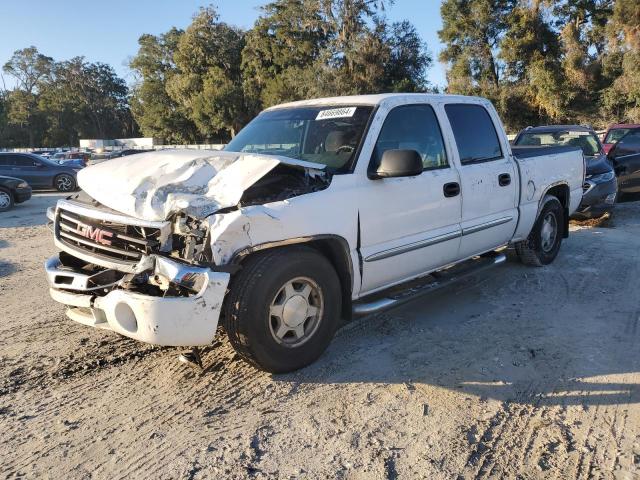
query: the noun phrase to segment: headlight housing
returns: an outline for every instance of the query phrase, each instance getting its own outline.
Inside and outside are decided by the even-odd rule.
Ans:
[[[606,173],[591,175],[592,176],[587,176],[586,179],[591,181],[595,183],[602,183],[610,181],[614,179],[616,174],[612,171]]]
[[[17,188],[29,188],[29,184],[27,182],[23,181],[17,185]]]

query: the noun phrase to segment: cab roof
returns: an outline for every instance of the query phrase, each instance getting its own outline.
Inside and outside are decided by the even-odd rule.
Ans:
[[[387,93],[381,94],[329,97],[290,102],[273,106],[266,109],[266,111],[285,108],[312,106],[327,106],[334,105],[338,106],[353,105],[355,106],[360,105],[377,106],[387,103],[408,102],[448,102],[471,103],[486,104],[490,103],[487,99],[480,97],[457,95],[414,93]]]

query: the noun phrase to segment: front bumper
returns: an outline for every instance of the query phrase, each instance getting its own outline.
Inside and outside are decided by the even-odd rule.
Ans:
[[[228,273],[213,271],[207,268],[194,267],[175,262],[164,257],[149,256],[147,262],[153,275],[161,274],[172,282],[184,285],[197,283],[199,289],[193,295],[185,297],[152,296],[116,287],[104,295],[98,293],[106,286],[94,287],[92,281],[92,275],[63,266],[58,257],[52,257],[44,263],[50,285],[50,295],[54,300],[67,306],[67,315],[73,320],[86,325],[110,330],[146,343],[168,346],[194,346],[210,344],[215,336],[223,301],[230,277]]]
[[[32,195],[32,190],[31,186],[26,188],[17,188],[15,191],[15,202],[17,203],[21,203],[26,201],[30,199]]]
[[[588,189],[584,194],[579,207],[574,216],[583,217],[587,217],[601,215],[606,211],[611,210],[614,206],[618,189],[617,184],[617,179],[614,177],[613,179],[603,182],[598,183],[587,180],[584,185],[589,185]]]

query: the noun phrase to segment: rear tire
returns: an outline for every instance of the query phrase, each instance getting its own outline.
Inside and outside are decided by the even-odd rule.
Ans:
[[[548,195],[543,199],[544,205],[527,239],[515,244],[516,251],[521,261],[526,265],[540,267],[552,263],[556,257],[559,251],[564,233],[564,209],[558,198]]]
[[[244,262],[241,270],[233,280],[226,300],[223,324],[232,345],[244,360],[260,369],[273,373],[285,373],[305,367],[317,359],[328,346],[339,324],[341,308],[341,291],[339,278],[330,262],[322,255],[309,247],[293,247],[284,249],[275,249],[253,255]]]
[[[72,175],[66,174],[63,173],[55,177],[54,182],[54,186],[58,191],[63,192],[70,192],[75,191],[77,187],[76,182]]]
[[[7,189],[0,187],[0,212],[8,211],[12,209],[14,205],[14,199],[11,191]]]

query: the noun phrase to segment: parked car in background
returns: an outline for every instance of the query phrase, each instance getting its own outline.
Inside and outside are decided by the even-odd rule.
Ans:
[[[115,150],[109,153],[109,159],[117,158],[121,157],[126,156],[143,153],[150,151],[151,150],[133,149],[126,149],[122,150]]]
[[[609,127],[604,137],[603,142],[603,147],[604,153],[608,154],[614,144],[618,141],[631,130],[636,128],[640,128],[640,124],[617,124]]]
[[[24,202],[31,198],[32,190],[29,184],[23,180],[18,178],[4,176],[0,176],[0,212],[4,212],[10,210],[16,204]]]
[[[574,217],[599,217],[612,208],[616,201],[618,188],[616,177],[613,166],[604,153],[602,146],[594,130],[589,127],[577,125],[557,125],[555,126],[547,126],[529,127],[519,132],[513,142],[514,146],[521,147],[536,147],[562,145],[580,147],[585,158],[586,164],[586,173],[583,188],[584,192],[582,202]]]
[[[506,261],[505,253],[494,251],[512,244],[525,265],[542,266],[554,261],[568,232],[568,217],[581,203],[585,161],[579,148],[553,146],[545,149],[529,149],[521,156],[512,150],[496,111],[487,99],[452,95],[384,94],[310,100],[271,107],[247,125],[223,150],[164,150],[114,160],[86,168],[78,176],[83,191],[49,209],[55,245],[62,252],[45,263],[52,299],[68,306],[67,316],[82,324],[110,330],[146,343],[180,346],[210,345],[215,336],[219,318],[229,339],[242,358],[270,372],[287,372],[310,364],[325,350],[344,315],[373,313],[432,290],[429,273],[439,271],[437,285],[457,279],[454,264],[468,261],[466,273]]]
[[[90,154],[85,152],[58,152],[51,157],[51,161],[52,160],[62,165],[66,165],[81,168],[87,166],[87,162],[90,158]]]
[[[632,194],[640,192],[640,128],[635,128],[629,130],[624,136],[617,141],[609,151],[608,157],[612,164],[618,178],[619,193],[623,194]]]
[[[56,150],[34,150],[29,153],[31,153],[47,158],[48,158],[57,153]]]
[[[71,166],[61,165],[49,159],[28,153],[10,153],[4,152],[0,154],[0,175],[9,176],[21,179],[27,182],[35,189],[44,189],[53,188],[62,192],[70,192],[76,190],[77,186],[76,174],[81,169]]]

